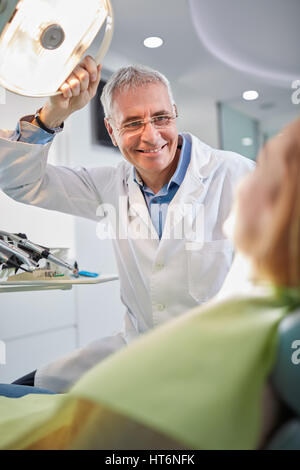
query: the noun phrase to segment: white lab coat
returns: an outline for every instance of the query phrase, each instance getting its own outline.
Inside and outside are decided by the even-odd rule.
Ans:
[[[7,195],[18,201],[100,221],[95,212],[106,215],[113,206],[123,217],[121,225],[132,224],[144,233],[138,240],[131,236],[121,239],[117,237],[113,242],[118,266],[121,289],[121,298],[127,309],[124,332],[112,338],[96,342],[42,368],[37,371],[35,385],[60,391],[78,379],[83,372],[101,359],[149,329],[181,314],[213,297],[220,289],[230,268],[233,257],[233,243],[224,236],[222,226],[230,211],[235,188],[240,179],[254,167],[253,162],[237,154],[213,149],[190,134],[183,134],[192,142],[191,161],[184,179],[169,207],[162,239],[159,240],[148,213],[144,199],[139,187],[133,180],[133,167],[126,161],[121,162],[117,168],[101,167],[90,169],[72,169],[47,165],[47,156],[50,144],[40,145],[9,141],[5,138],[8,134],[3,133],[0,142],[0,186]],[[191,217],[185,219],[188,235],[177,239],[168,239],[167,234],[184,221],[184,204],[196,205],[203,216],[197,237],[191,244],[188,229],[192,230],[199,215],[199,210]],[[152,236],[145,239],[146,231],[151,231]],[[176,204],[175,221],[171,213]],[[102,211],[99,207],[101,203],[107,204]],[[119,196],[122,201],[119,207]]]

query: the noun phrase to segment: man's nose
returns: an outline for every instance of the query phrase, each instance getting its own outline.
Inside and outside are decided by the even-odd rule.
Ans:
[[[158,136],[160,136],[159,130],[157,129],[151,121],[146,121],[148,122],[145,122],[141,133],[141,137],[143,140],[152,141],[155,139],[157,139]]]

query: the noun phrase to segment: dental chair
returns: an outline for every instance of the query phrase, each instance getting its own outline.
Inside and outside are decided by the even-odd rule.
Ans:
[[[300,309],[286,317],[281,323],[279,327],[279,340],[277,356],[274,370],[272,374],[271,381],[278,396],[286,407],[288,418],[280,427],[271,438],[266,448],[269,450],[300,450]]]

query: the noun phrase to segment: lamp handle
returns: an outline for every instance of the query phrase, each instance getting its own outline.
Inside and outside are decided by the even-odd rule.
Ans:
[[[106,27],[103,40],[101,45],[96,55],[95,60],[97,65],[100,65],[102,63],[103,59],[107,52],[111,42],[113,34],[114,26],[114,19],[112,7],[110,1],[111,0],[106,0],[107,4],[107,9],[108,11],[106,19]],[[56,96],[62,94],[62,91],[58,91],[48,96]]]
[[[97,53],[95,59],[98,66],[102,63],[103,59],[107,52],[111,42],[113,34],[114,26],[114,21],[113,12],[111,4],[109,0],[107,0],[107,7],[108,11],[106,19],[106,25],[105,34],[101,45]]]

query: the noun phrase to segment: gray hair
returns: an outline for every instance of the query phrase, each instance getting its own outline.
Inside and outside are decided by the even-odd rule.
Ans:
[[[114,92],[121,89],[124,90],[132,89],[151,83],[163,83],[166,87],[172,105],[175,104],[170,84],[167,78],[161,73],[149,67],[138,65],[133,65],[131,66],[123,67],[116,71],[108,80],[103,89],[101,96],[101,102],[104,109],[105,118],[111,117],[112,112],[113,96]]]

